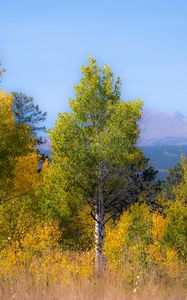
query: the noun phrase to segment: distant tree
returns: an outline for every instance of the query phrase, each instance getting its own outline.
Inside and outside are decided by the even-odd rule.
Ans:
[[[164,194],[165,199],[172,200],[176,199],[175,198],[175,191],[174,191],[177,186],[181,183],[184,177],[184,169],[181,164],[182,163],[177,163],[176,166],[175,166],[169,170],[169,173],[164,181],[163,180],[162,187],[162,191]]]
[[[46,129],[42,124],[46,119],[46,117],[47,113],[40,110],[38,105],[35,105],[34,102],[33,98],[21,93],[13,92],[13,110],[16,124],[17,123],[25,124],[31,127],[31,133],[35,138],[36,136],[36,141],[38,145],[42,144],[44,141],[41,135],[39,134],[43,131],[44,133]]]
[[[116,211],[116,215],[117,219],[125,209],[129,209],[132,204],[137,203],[145,202],[150,205],[151,209],[154,210],[158,208],[157,199],[158,194],[161,192],[161,180],[157,179],[157,175],[158,171],[147,163],[150,160],[144,157],[139,157],[128,169],[127,173],[122,175],[126,178],[123,188],[123,192],[121,195],[123,205],[121,207],[117,207]]]
[[[176,199],[185,203],[186,205],[187,203],[187,157],[186,157],[183,155],[182,154],[181,161],[181,169],[182,177],[176,186],[173,187],[173,192],[175,196],[175,200]]]
[[[73,112],[61,114],[60,113],[54,129],[50,134],[52,142],[52,153],[53,151],[52,165],[53,173],[62,185],[64,190],[69,196],[70,199],[74,198],[90,205],[90,214],[95,221],[96,268],[100,268],[103,257],[103,246],[105,234],[105,225],[107,221],[115,216],[117,211],[126,205],[126,201],[122,196],[129,172],[129,167],[135,162],[138,157],[143,157],[141,151],[136,147],[136,143],[139,136],[139,131],[138,122],[141,116],[142,103],[140,100],[132,102],[125,102],[120,100],[120,78],[115,82],[110,68],[106,66],[102,69],[98,66],[93,58],[89,58],[89,65],[82,67],[83,78],[81,80],[79,85],[75,87],[76,98],[70,100],[70,106]]]
[[[0,92],[0,141],[1,139],[0,148],[0,177],[4,177],[5,173],[10,174],[10,170],[13,163],[16,157],[19,156],[26,155],[31,150],[34,140],[30,136],[30,127],[25,124],[16,124],[14,118],[12,108],[12,95],[10,94],[6,95],[5,91]]]
[[[2,66],[1,59],[0,62],[0,77],[2,77],[5,72],[5,70]],[[1,81],[0,80],[0,82],[1,82]]]

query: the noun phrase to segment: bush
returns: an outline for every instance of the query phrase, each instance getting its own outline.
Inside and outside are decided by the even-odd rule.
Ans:
[[[155,278],[160,279],[161,277],[165,280],[185,279],[185,273],[187,252],[187,221],[187,211],[184,203],[175,201],[175,203],[171,203],[168,208],[166,217],[157,212],[151,213],[148,206],[144,204],[139,206],[137,204],[132,207],[130,211],[124,213],[116,226],[108,228],[104,248],[108,262],[109,268],[114,271],[121,277],[124,278],[125,282],[133,286],[141,285],[146,278],[147,275],[154,274]]]

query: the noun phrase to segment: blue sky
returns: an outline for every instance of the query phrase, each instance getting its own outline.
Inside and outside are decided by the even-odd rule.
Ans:
[[[150,1],[120,0],[70,1],[56,0],[46,1],[1,0],[0,5],[1,12],[0,23],[0,55],[3,59],[3,66],[8,70],[1,84],[1,88],[5,88],[9,91],[19,91],[32,96],[42,109],[48,112],[48,126],[51,127],[57,117],[57,112],[68,111],[68,98],[73,95],[73,86],[80,81],[80,66],[87,63],[87,59],[90,54],[97,59],[100,65],[109,64],[116,76],[120,76],[122,80],[122,91],[123,99],[135,99],[140,97],[144,100],[145,106],[151,108],[166,112],[172,112],[177,110],[187,115],[187,1],[183,0],[155,0]]]

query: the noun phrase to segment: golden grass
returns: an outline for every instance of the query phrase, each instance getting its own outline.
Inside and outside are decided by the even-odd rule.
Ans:
[[[178,282],[165,282],[155,283],[155,280],[150,280],[146,284],[133,289],[129,289],[113,274],[106,272],[106,274],[101,277],[97,277],[89,279],[87,278],[75,278],[73,275],[70,282],[69,277],[67,283],[60,282],[53,284],[46,284],[45,288],[30,285],[31,282],[29,277],[22,278],[22,280],[9,280],[0,285],[0,299],[5,300],[62,300],[60,299],[69,300],[140,300],[183,300],[187,299],[187,289]]]

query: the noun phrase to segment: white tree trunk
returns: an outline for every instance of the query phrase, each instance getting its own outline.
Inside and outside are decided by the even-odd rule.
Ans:
[[[105,210],[104,206],[103,189],[102,174],[101,169],[100,167],[99,176],[99,191],[98,198],[96,202],[95,211],[95,266],[96,270],[100,272],[101,271],[103,270],[105,262],[105,259],[103,253],[103,246],[105,235],[105,227],[104,220]]]
[[[103,246],[105,234],[104,231],[104,221],[100,214],[97,214],[96,212],[95,219],[96,217],[95,226],[95,266],[96,270],[100,272],[103,269],[104,265],[104,261],[105,261],[103,253]]]

